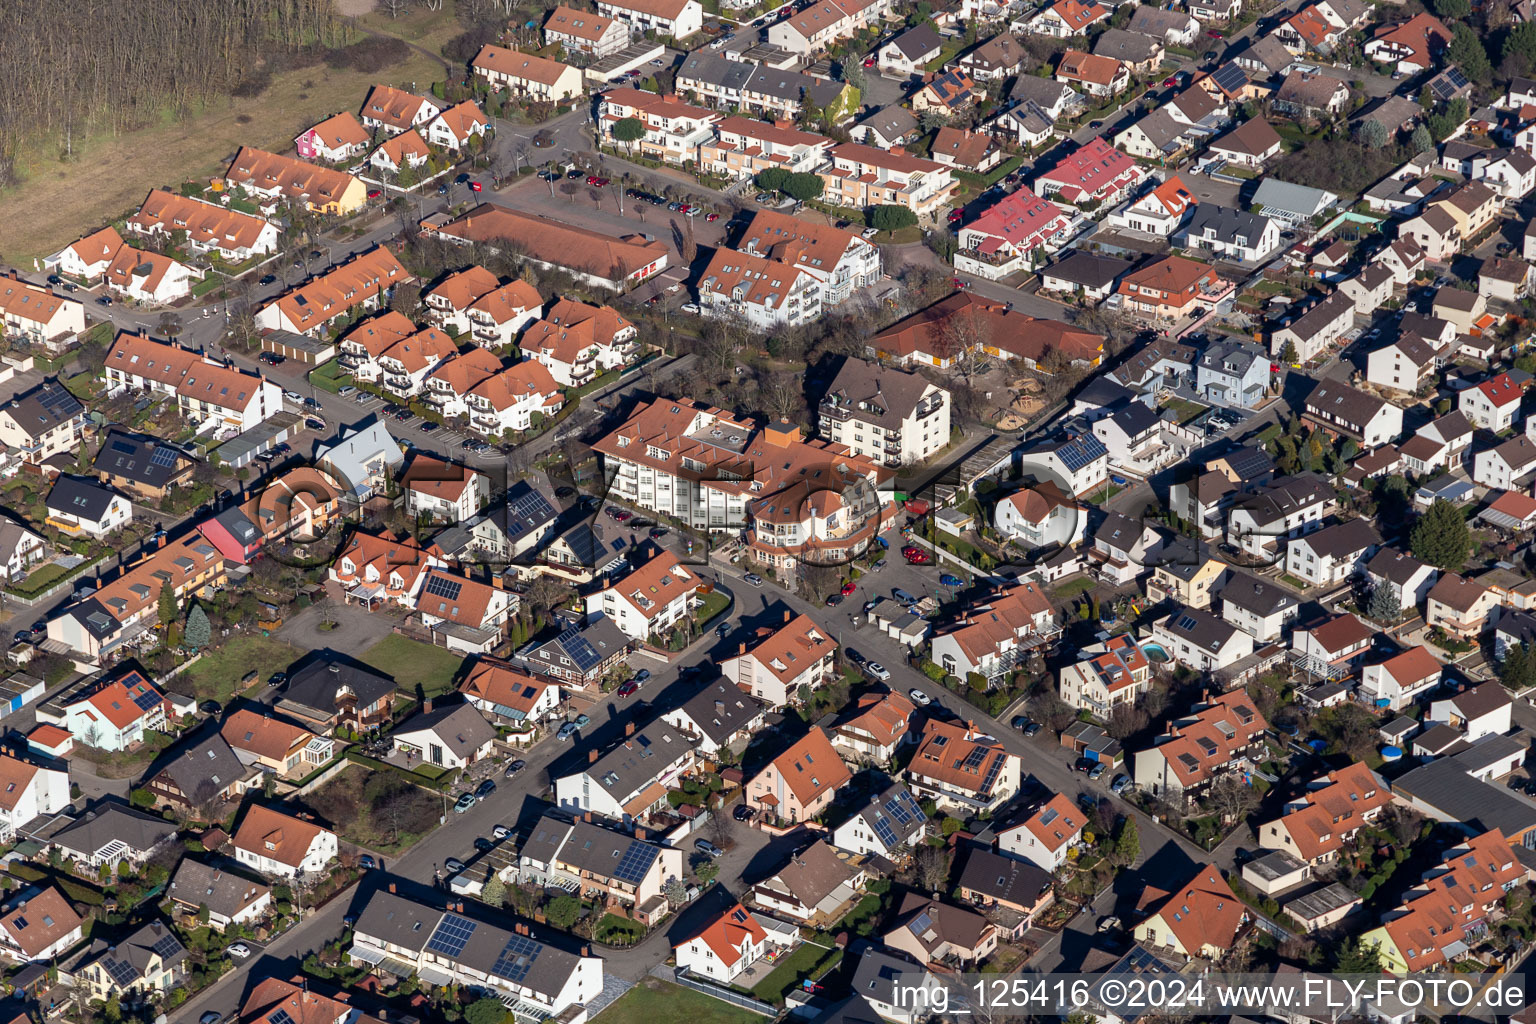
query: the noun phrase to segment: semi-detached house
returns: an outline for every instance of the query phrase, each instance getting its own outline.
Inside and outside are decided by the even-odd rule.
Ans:
[[[133,388],[175,397],[183,416],[198,424],[211,419],[240,431],[251,429],[282,409],[281,387],[259,375],[248,373],[172,343],[162,343],[147,336],[120,332],[106,358],[104,368],[110,390]]]
[[[225,174],[225,182],[232,187],[238,187],[262,199],[275,208],[278,199],[304,204],[311,212],[344,216],[365,205],[367,189],[361,180],[350,174],[249,147],[241,147]]]
[[[582,74],[575,68],[559,62],[530,54],[526,54],[486,43],[471,62],[473,72],[494,88],[506,89],[513,94],[537,100],[557,103],[577,98],[583,94]]]
[[[957,270],[996,280],[1043,261],[1045,255],[1064,242],[1071,222],[1057,205],[1038,196],[1027,187],[1022,186],[961,228],[954,260]]]
[[[1352,438],[1367,450],[1395,440],[1403,431],[1403,411],[1399,406],[1340,381],[1330,380],[1321,381],[1305,400],[1303,419],[1331,435]]]
[[[936,212],[947,203],[956,186],[951,169],[933,161],[910,156],[901,147],[888,151],[849,142],[830,149],[831,165],[818,172],[824,183],[824,199],[835,205],[862,208],[884,205],[904,206],[919,216]]]
[[[361,310],[371,310],[383,304],[396,286],[414,279],[389,249],[378,246],[331,269],[324,274],[264,305],[255,315],[256,327],[268,330],[283,330],[318,338],[336,322]]]
[[[667,805],[667,794],[682,776],[693,770],[696,759],[695,746],[689,737],[659,718],[636,732],[633,722],[626,724],[626,736],[605,753],[595,749],[588,751],[588,762],[581,770],[553,779],[557,805],[572,812],[590,811],[596,816],[629,822],[642,821],[652,809]]]
[[[1162,797],[1177,804],[1199,793],[1223,773],[1248,767],[1263,750],[1267,723],[1243,689],[1237,689],[1198,705],[1189,716],[1173,721],[1152,747],[1134,754],[1134,779],[1144,791]]]
[[[917,748],[907,766],[907,782],[912,794],[920,799],[933,798],[940,808],[954,811],[963,817],[996,810],[1018,792],[1021,779],[1021,758],[1003,748],[995,738],[981,733],[972,726],[932,720],[926,723]]]
[[[664,96],[636,89],[622,88],[602,93],[599,106],[598,127],[606,143],[630,151],[638,150],[640,156],[679,166],[699,161],[699,148],[715,137],[715,127],[724,117],[719,113],[682,102],[674,95]],[[613,136],[619,122],[626,119],[639,121],[645,133],[637,142],[621,142]]]
[[[151,192],[135,215],[126,222],[126,228],[132,233],[169,240],[178,232],[185,232],[186,243],[192,252],[216,252],[229,262],[239,262],[256,255],[276,252],[279,231],[276,225],[260,217],[159,189]]]
[[[633,359],[638,350],[634,340],[638,333],[635,325],[611,306],[597,306],[571,299],[561,299],[552,305],[546,315],[532,324],[519,340],[519,347],[529,358],[543,365],[561,388],[582,387],[604,372],[622,367]]]
[[[1285,352],[1287,344],[1293,346],[1296,356],[1294,363],[1306,363],[1321,353],[1352,327],[1355,313],[1354,302],[1342,292],[1335,292],[1313,306],[1291,323],[1271,333],[1270,353],[1278,358]]]
[[[579,51],[599,60],[619,52],[629,45],[630,35],[628,24],[606,15],[577,10],[561,3],[550,13],[543,26],[546,43],[562,46],[568,53]]]
[[[527,281],[519,279],[502,284],[484,268],[472,267],[451,276],[422,297],[430,319],[437,327],[457,326],[461,336],[468,335],[475,345],[493,349],[502,349],[511,346],[525,327],[541,316],[545,301],[535,287]]]
[[[598,0],[598,13],[625,24],[633,36],[653,32],[656,36],[682,40],[701,31],[703,26],[703,9],[698,0]]]
[[[318,159],[333,163],[339,163],[361,155],[367,151],[372,141],[371,135],[350,111],[343,111],[328,118],[306,130],[294,139],[296,151],[301,158],[309,160]]]
[[[529,837],[518,851],[517,881],[570,891],[585,899],[599,899],[623,905],[629,913],[644,921],[658,920],[669,908],[663,889],[683,877],[683,850],[647,840],[644,828],[633,835],[592,819],[588,813],[572,822],[548,813],[536,822]]]
[[[834,142],[825,136],[800,130],[790,122],[763,121],[740,116],[730,116],[717,119],[713,137],[700,143],[697,157],[700,169],[712,174],[737,180],[754,177],[766,169],[781,169],[796,173],[811,173],[824,163]]]
[[[807,57],[859,32],[866,27],[879,23],[894,7],[894,0],[822,0],[769,27],[766,40],[773,45],[801,57]]]

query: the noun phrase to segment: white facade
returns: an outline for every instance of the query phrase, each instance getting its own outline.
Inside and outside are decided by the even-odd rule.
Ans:
[[[260,849],[251,850],[235,844],[235,854],[237,861],[266,876],[292,878],[319,872],[338,856],[339,848],[337,834],[321,828],[313,838],[300,862],[294,865],[268,855],[269,851]]]

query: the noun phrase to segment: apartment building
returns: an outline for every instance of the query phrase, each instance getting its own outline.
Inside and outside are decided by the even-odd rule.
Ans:
[[[947,203],[956,186],[951,169],[936,162],[907,155],[903,149],[888,151],[854,143],[836,145],[829,152],[832,164],[819,172],[824,184],[824,200],[835,205],[862,208],[884,205],[901,205],[920,216],[934,213]]]
[[[674,95],[664,96],[636,89],[618,88],[601,94],[598,117],[598,130],[607,144],[638,152],[643,157],[678,166],[699,161],[699,148],[715,138],[715,126],[724,118],[720,113],[682,102]],[[626,119],[638,121],[644,127],[644,135],[636,142],[620,142],[612,136],[616,125]]]
[[[700,144],[697,158],[700,169],[714,175],[738,180],[753,178],[765,170],[779,168],[796,173],[810,173],[825,163],[834,142],[827,137],[795,128],[792,122],[768,122],[740,116],[721,117],[715,124],[714,137]]]
[[[567,53],[580,52],[598,60],[620,52],[630,44],[629,24],[608,16],[577,10],[561,3],[550,13],[543,26],[546,43],[562,46]]]
[[[1057,205],[1038,196],[1028,188],[1022,186],[960,229],[957,250],[954,259],[957,270],[996,280],[1043,262],[1045,254],[1056,249],[1066,240],[1072,222]]]
[[[736,245],[736,249],[794,266],[820,283],[821,309],[829,310],[850,298],[856,291],[877,282],[882,274],[879,253],[873,244],[854,233],[773,211],[759,211],[753,214]]]
[[[746,252],[719,247],[715,249],[697,284],[698,304],[706,315],[740,321],[755,331],[768,331],[780,326],[799,326],[814,322],[822,316],[820,283],[795,266]]]
[[[1209,700],[1194,708],[1190,716],[1173,721],[1152,747],[1134,754],[1134,780],[1143,790],[1178,804],[1197,794],[1223,773],[1251,769],[1253,758],[1261,755],[1267,723],[1242,688]]]
[[[611,620],[630,639],[644,643],[654,637],[665,637],[690,611],[690,601],[703,582],[670,551],[661,551],[619,579],[604,579],[602,589],[586,595],[585,608],[588,618],[601,615]]]
[[[126,230],[144,237],[169,240],[178,232],[183,232],[189,250],[199,253],[214,252],[229,262],[240,262],[255,256],[275,252],[278,244],[278,227],[270,221],[216,204],[158,189],[151,192],[136,214],[126,222]]]
[[[396,285],[415,280],[390,250],[382,246],[377,246],[263,305],[254,316],[257,327],[269,330],[284,330],[317,338],[339,320],[384,305]]]
[[[932,797],[940,808],[956,812],[963,817],[996,810],[1018,792],[1021,779],[1021,759],[1003,748],[995,738],[979,732],[970,725],[929,720],[925,725],[912,758],[907,767],[907,781],[910,790],[919,800]]]
[[[818,431],[830,441],[847,446],[853,453],[892,467],[921,463],[949,445],[950,437],[950,404],[948,392],[916,374],[851,358],[845,361],[818,407]]]
[[[1083,651],[1084,659],[1063,667],[1058,674],[1059,692],[1062,700],[1074,708],[1085,711],[1106,720],[1116,707],[1132,707],[1148,688],[1152,674],[1150,661],[1129,635],[1122,634],[1099,645],[1100,649]]]
[[[529,327],[519,341],[519,347],[528,357],[544,366],[560,387],[579,388],[607,371],[624,367],[638,354],[636,326],[611,306],[597,306],[571,299],[561,299],[551,306],[547,314]]]

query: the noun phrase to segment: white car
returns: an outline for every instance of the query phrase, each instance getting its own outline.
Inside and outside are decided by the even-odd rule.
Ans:
[[[891,677],[890,671],[877,662],[868,662],[864,667],[865,673],[879,681],[888,681]]]
[[[297,404],[302,404],[302,395],[294,391],[286,390],[283,393],[285,398]]]
[[[251,950],[245,943],[238,943],[229,947],[227,951],[230,956],[242,959],[249,957],[251,954]]]
[[[909,698],[916,704],[920,706],[926,706],[932,703],[932,698],[919,689],[915,688],[909,691]]]
[[[874,238],[877,233],[878,235],[878,229],[871,227],[866,229],[861,233],[861,237],[866,240],[870,240]]]
[[[697,315],[701,313],[701,308],[699,304],[690,302],[680,306],[680,310],[685,313]]]
[[[750,573],[742,578],[751,586],[760,588],[764,585],[764,581],[759,575]]]

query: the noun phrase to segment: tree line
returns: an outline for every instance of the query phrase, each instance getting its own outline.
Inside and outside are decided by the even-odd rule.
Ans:
[[[268,71],[286,56],[308,48],[336,46],[343,30],[329,0],[137,0],[130,4],[98,0],[0,0],[0,94],[7,98],[0,105],[0,185],[12,181],[18,149],[35,139],[57,139],[60,158],[71,159],[76,143],[88,134],[109,131],[115,134],[141,127],[169,113],[180,116],[211,100],[236,93],[242,82]]]

